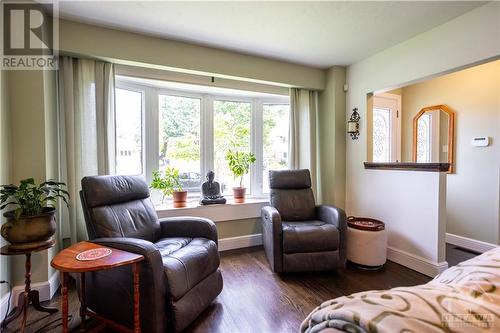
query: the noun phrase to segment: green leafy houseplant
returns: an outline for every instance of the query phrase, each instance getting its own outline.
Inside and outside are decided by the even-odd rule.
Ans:
[[[239,187],[233,187],[233,195],[235,203],[241,203],[245,202],[245,197],[246,189],[243,185],[243,179],[244,175],[248,173],[251,165],[256,161],[256,156],[252,153],[233,151],[229,150],[226,155],[226,159],[228,163],[229,168],[234,175],[235,179],[240,178]]]
[[[183,190],[182,186],[180,182],[179,170],[173,167],[166,167],[165,171],[153,171],[153,178],[150,187],[161,191],[163,196],[162,199],[162,203],[166,196],[173,196],[174,202],[174,207],[182,207],[186,206],[186,202],[187,192]]]
[[[58,199],[62,199],[68,206],[69,194],[64,188],[66,184],[51,180],[36,184],[33,178],[29,178],[20,181],[19,186],[13,185],[0,185],[0,210],[4,210],[8,207],[13,207],[13,209],[4,213],[8,221],[1,226],[1,236],[11,243],[10,247],[13,249],[28,249],[43,245],[49,242],[56,229],[55,214],[55,205]]]
[[[229,168],[234,175],[235,179],[240,178],[240,187],[243,187],[243,176],[248,173],[251,165],[256,161],[256,157],[253,153],[249,153],[236,151],[234,152],[229,150],[226,155],[226,159],[228,163]]]
[[[0,210],[4,210],[7,206],[12,206],[16,207],[14,213],[16,220],[23,216],[34,216],[42,214],[45,208],[49,207],[53,207],[58,198],[61,198],[68,206],[69,193],[64,189],[65,183],[55,181],[51,180],[43,182],[37,185],[32,177],[21,181],[20,180],[20,185],[0,185]]]

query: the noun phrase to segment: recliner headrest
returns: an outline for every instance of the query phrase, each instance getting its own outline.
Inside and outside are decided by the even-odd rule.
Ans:
[[[273,170],[269,171],[270,189],[306,189],[311,188],[311,177],[309,169],[301,169],[299,170]]]
[[[142,175],[135,175],[133,176],[92,176],[84,177],[81,181],[83,194],[88,208],[92,208],[100,206],[115,204],[135,200],[144,199],[150,196],[148,186]]]

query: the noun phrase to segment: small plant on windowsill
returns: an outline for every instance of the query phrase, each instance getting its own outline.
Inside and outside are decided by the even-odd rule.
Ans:
[[[7,220],[1,227],[1,236],[10,243],[9,247],[14,250],[26,250],[49,244],[56,230],[56,224],[55,215],[56,209],[54,206],[58,199],[62,199],[68,206],[69,193],[64,188],[66,184],[51,180],[36,184],[34,178],[29,178],[20,181],[20,185],[0,185],[0,211],[8,207],[14,207],[14,209],[3,213]]]
[[[172,196],[173,198],[173,208],[179,208],[186,207],[187,203],[187,191],[184,191],[180,182],[179,170],[173,167],[166,167],[164,171],[153,171],[153,178],[150,187],[161,191],[163,196],[162,199],[163,204],[165,197]]]
[[[256,156],[252,153],[234,151],[229,150],[226,155],[226,159],[228,162],[229,168],[233,174],[235,179],[240,178],[239,183],[239,187],[233,187],[234,203],[241,203],[245,202],[245,197],[246,189],[243,185],[243,178],[245,174],[248,174],[251,165],[256,161]]]

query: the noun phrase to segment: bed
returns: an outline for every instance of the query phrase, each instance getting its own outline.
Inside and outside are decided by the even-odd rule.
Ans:
[[[324,302],[309,314],[300,327],[301,333],[314,333],[353,332],[360,333],[413,332],[418,333],[451,332],[455,333],[500,332],[500,246],[476,257],[461,263],[448,269],[426,284],[409,287],[402,287],[378,291],[367,291],[341,297]]]

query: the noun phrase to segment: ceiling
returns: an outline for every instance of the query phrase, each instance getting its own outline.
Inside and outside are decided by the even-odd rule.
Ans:
[[[203,45],[219,48],[322,68],[338,65],[349,65],[387,48],[444,23],[464,13],[484,4],[484,2],[443,1],[437,2],[396,2],[390,1],[378,2],[225,2],[109,1],[60,1],[59,8],[61,17],[71,20]]]

